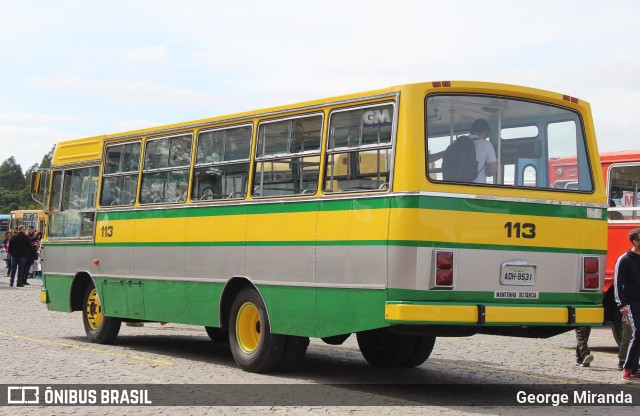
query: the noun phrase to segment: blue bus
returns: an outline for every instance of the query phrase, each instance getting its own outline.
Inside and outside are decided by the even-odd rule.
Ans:
[[[9,222],[10,218],[9,214],[0,214],[0,237],[4,238],[5,234],[9,231]]]

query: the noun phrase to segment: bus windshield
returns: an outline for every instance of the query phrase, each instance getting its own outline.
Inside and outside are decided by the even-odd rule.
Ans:
[[[435,182],[472,182],[477,184],[548,189],[577,192],[593,192],[594,186],[587,155],[581,118],[577,112],[547,104],[497,96],[439,94],[427,96],[426,103],[428,178]],[[458,138],[471,138],[476,151],[475,155],[477,164],[473,169],[472,177],[462,177],[446,172],[470,164],[457,160],[451,162],[446,159],[461,155],[451,150]],[[555,187],[549,176],[549,165],[551,160],[569,157],[576,158],[575,187]],[[492,162],[495,167],[489,170]],[[481,130],[476,126],[485,126]]]

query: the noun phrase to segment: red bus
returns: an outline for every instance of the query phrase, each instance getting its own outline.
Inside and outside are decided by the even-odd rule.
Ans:
[[[609,202],[608,217],[608,237],[606,271],[603,304],[605,311],[605,321],[611,321],[614,338],[619,346],[621,335],[621,317],[615,304],[614,289],[613,284],[615,263],[618,257],[629,249],[628,233],[631,229],[640,227],[640,205],[639,200],[640,174],[640,150],[628,150],[600,154],[602,169]],[[576,167],[576,158],[557,159],[550,164],[550,181],[555,188],[570,189],[576,187],[578,182],[578,173]]]

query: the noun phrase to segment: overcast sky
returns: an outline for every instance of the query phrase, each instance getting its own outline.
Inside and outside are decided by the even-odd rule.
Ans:
[[[440,80],[472,80],[510,83],[551,90],[591,102],[600,151],[640,149],[640,1],[544,1],[524,2],[500,1],[389,1],[194,1],[18,1],[0,0],[0,163],[13,155],[24,170],[41,160],[55,142],[201,118],[407,83]]]

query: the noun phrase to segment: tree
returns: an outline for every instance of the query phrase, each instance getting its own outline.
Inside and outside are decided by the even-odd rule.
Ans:
[[[40,166],[37,163],[32,166],[23,174],[22,167],[18,164],[13,156],[4,161],[0,166],[0,213],[8,213],[11,211],[22,209],[38,209],[41,207],[31,198],[30,189],[30,181],[31,173],[39,168],[50,168],[52,159],[54,147],[43,157]]]
[[[52,167],[51,166],[52,160],[54,149],[55,151],[55,144],[46,155],[44,155],[42,160],[39,166],[39,168],[43,169]]]
[[[26,185],[25,177],[20,166],[12,155],[11,157],[5,160],[0,166],[0,188],[4,188],[8,190],[18,190],[23,189]]]

